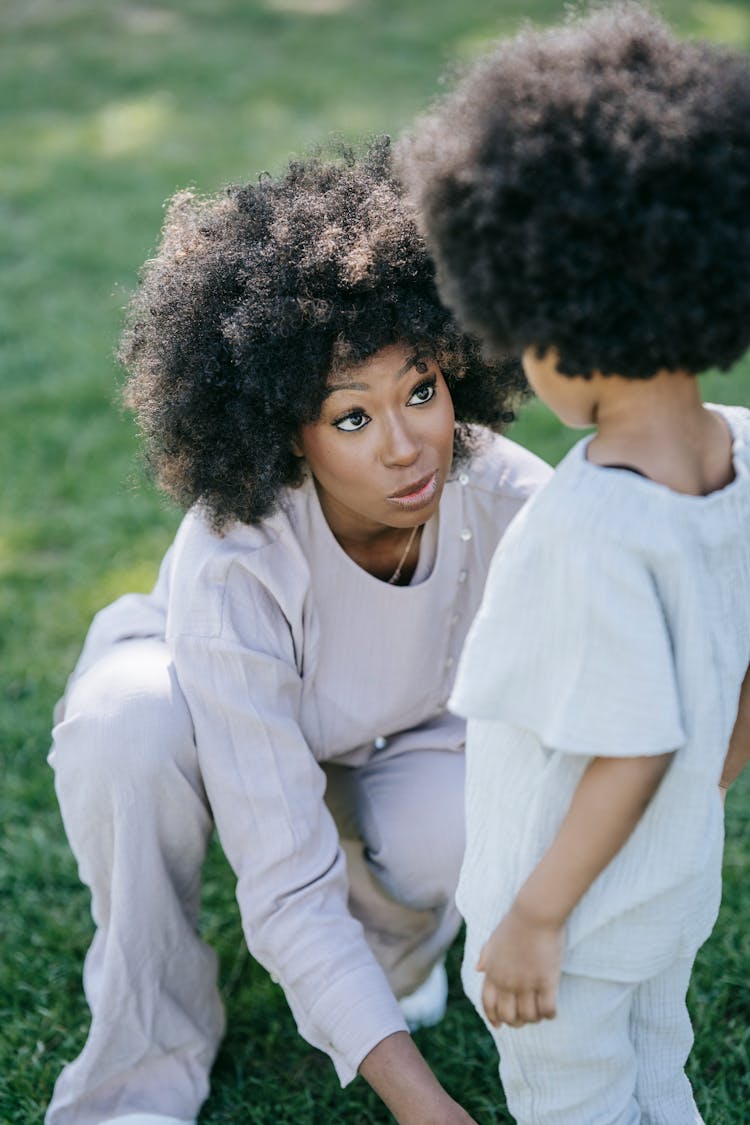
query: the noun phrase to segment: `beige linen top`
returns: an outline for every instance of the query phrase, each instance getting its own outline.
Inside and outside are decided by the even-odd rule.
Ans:
[[[219,538],[196,511],[186,515],[151,595],[128,595],[97,615],[75,674],[79,674],[108,645],[131,637],[166,636],[194,723],[200,767],[222,845],[238,878],[238,896],[248,948],[282,985],[302,1036],[331,1055],[343,1084],[352,1078],[365,1055],[387,1035],[406,1028],[401,1012],[357,922],[348,911],[346,873],[336,828],[324,802],[325,776],[318,763],[331,760],[354,766],[377,754],[393,754],[420,747],[462,750],[465,723],[445,710],[463,640],[479,604],[487,570],[499,538],[526,498],[551,475],[545,463],[507,439],[488,434],[480,453],[446,482],[438,513],[434,564],[428,576],[407,587],[392,586],[369,575],[343,552],[325,521],[312,480],[284,494],[279,512],[258,526],[236,525]]]

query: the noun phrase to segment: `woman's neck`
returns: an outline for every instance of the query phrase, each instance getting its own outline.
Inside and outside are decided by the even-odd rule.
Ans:
[[[725,486],[733,478],[731,433],[720,416],[703,405],[697,378],[685,372],[660,371],[650,379],[624,379],[618,376],[600,377],[601,389],[596,408],[596,434],[587,447],[587,457],[594,464],[629,466],[676,492],[694,495],[705,495]]]
[[[418,564],[422,526],[393,527],[369,520],[339,505],[320,489],[315,481],[322,513],[332,533],[343,550],[357,565],[378,579],[400,585],[408,585]]]
[[[408,585],[415,572],[419,560],[420,544],[423,526],[403,529],[389,529],[392,534],[389,539],[381,538],[366,544],[361,541],[350,543],[339,541],[342,548],[356,564],[373,576],[385,582],[397,585]]]

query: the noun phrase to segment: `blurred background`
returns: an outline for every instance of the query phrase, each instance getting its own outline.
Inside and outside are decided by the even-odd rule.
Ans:
[[[2,0],[0,7],[0,446],[0,743],[3,783],[0,801],[0,1122],[40,1123],[57,1071],[80,1050],[88,1022],[80,986],[81,960],[92,934],[87,901],[65,843],[46,762],[51,712],[94,611],[124,591],[148,589],[180,515],[157,496],[138,465],[133,427],[117,405],[120,376],[112,358],[128,294],[158,237],[164,199],[188,184],[203,193],[280,168],[290,156],[336,132],[353,139],[383,130],[396,136],[430,100],[448,63],[473,57],[493,37],[514,31],[524,19],[544,23],[561,18],[566,4],[549,0],[171,0],[137,3],[99,0]],[[381,1122],[389,1117],[359,1081],[342,1094],[329,1063],[299,1040],[282,999],[244,950],[229,871],[215,846],[206,872],[205,930],[219,950],[230,1027],[201,1122]],[[690,998],[698,1035],[690,1068],[702,1113],[714,1125],[748,1121],[750,1098],[750,906],[740,895],[750,859],[749,785],[745,780],[729,800],[725,901],[717,932],[702,952]],[[419,1033],[419,1044],[445,1083],[481,1122],[507,1122],[493,1049],[459,991],[456,949],[450,965],[453,1002],[441,1028]],[[717,3],[670,0],[659,7],[667,19],[685,35],[706,37],[750,50],[750,0]],[[512,435],[555,463],[575,438],[537,404],[531,404]],[[750,364],[747,359],[730,375],[705,375],[707,396],[750,405]]]

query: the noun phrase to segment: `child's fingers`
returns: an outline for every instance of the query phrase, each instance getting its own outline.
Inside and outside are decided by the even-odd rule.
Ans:
[[[499,989],[489,980],[485,979],[482,992],[482,1002],[485,1013],[489,1022],[495,1027],[501,1024],[510,1022],[516,1018],[515,998],[512,994]]]
[[[554,1019],[557,1013],[556,1001],[557,991],[556,987],[548,987],[537,992],[537,1008],[540,1019]]]
[[[516,1028],[522,1026],[525,1021],[520,1017],[518,1007],[518,998],[515,992],[496,988],[494,998],[493,1012],[494,1018],[494,1027],[503,1024]]]
[[[492,1026],[497,1026],[499,1021],[496,1011],[496,991],[493,985],[492,986],[486,978],[482,988],[482,1006],[488,1020]]]
[[[530,990],[519,994],[516,998],[517,1014],[517,1023],[513,1026],[521,1026],[525,1024],[538,1022],[542,1018],[539,1012],[537,992]]]

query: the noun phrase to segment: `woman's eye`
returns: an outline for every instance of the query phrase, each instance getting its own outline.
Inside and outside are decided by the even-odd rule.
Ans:
[[[409,405],[426,403],[432,399],[436,392],[435,380],[423,383],[414,389],[408,403]]]
[[[345,432],[353,432],[362,429],[368,422],[368,416],[362,411],[354,411],[334,423],[335,427]]]

